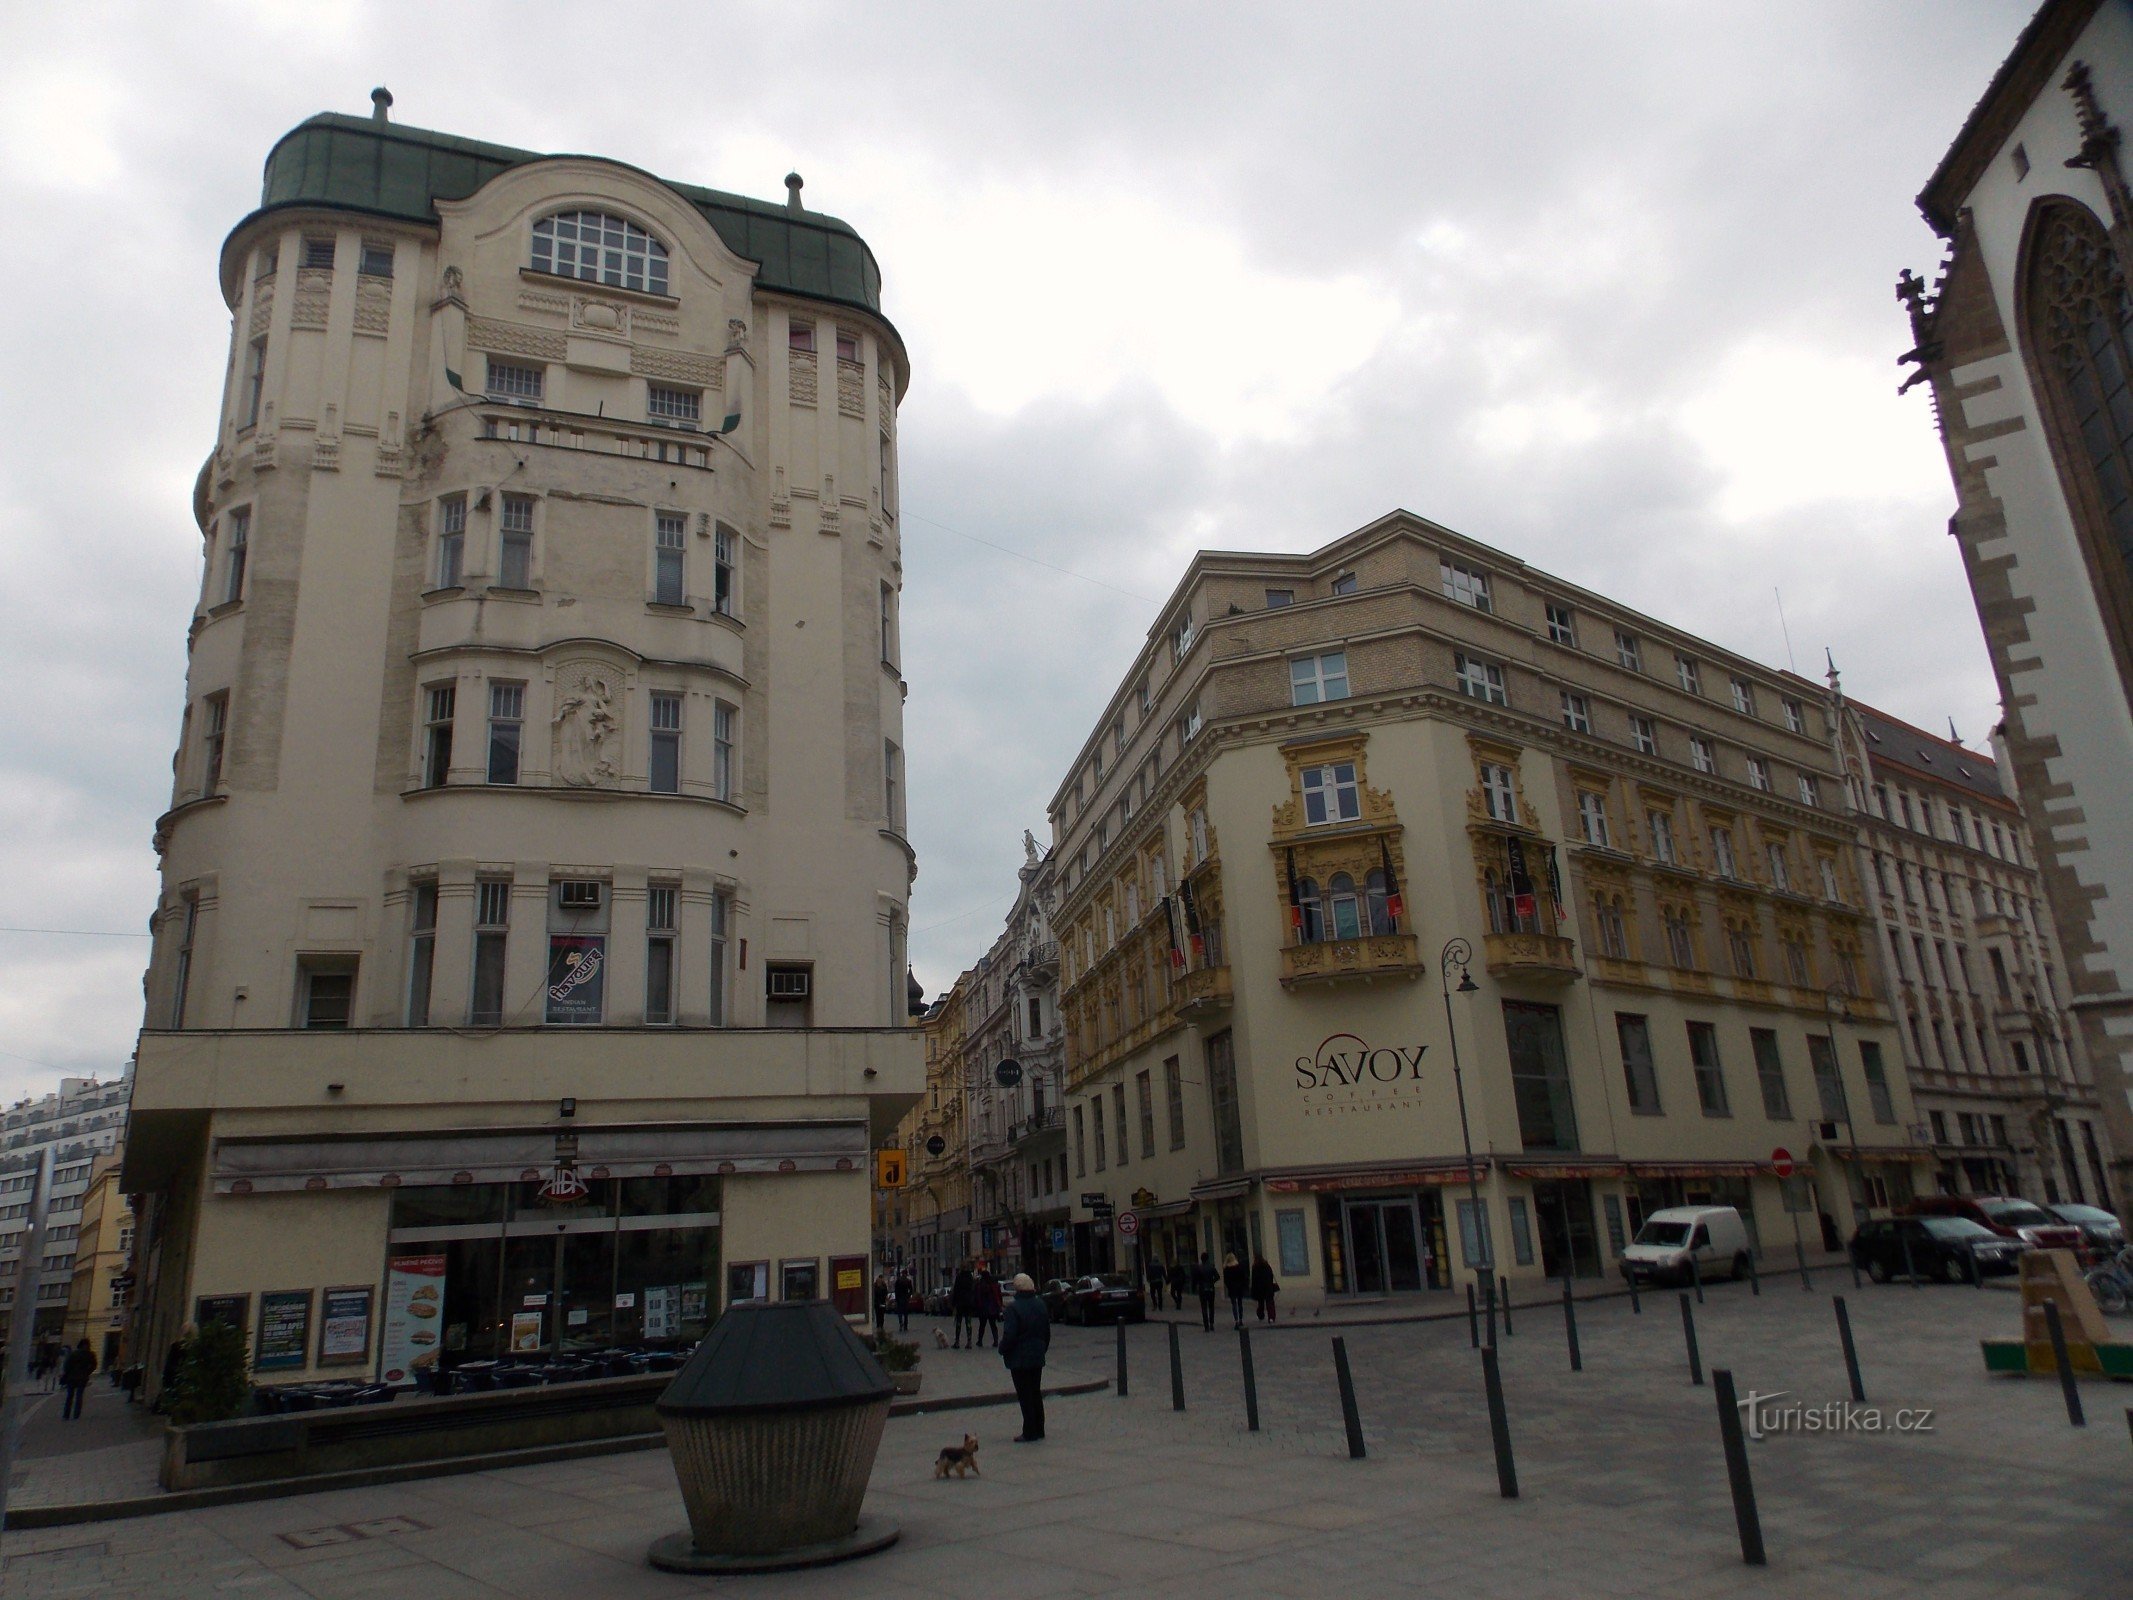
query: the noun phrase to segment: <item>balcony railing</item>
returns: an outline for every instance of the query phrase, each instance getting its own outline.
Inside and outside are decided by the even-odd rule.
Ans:
[[[1048,971],[1056,968],[1058,964],[1058,946],[1056,941],[1042,941],[1031,946],[1024,956],[1021,964],[1027,971]]]
[[[1484,936],[1486,966],[1493,976],[1556,983],[1573,982],[1581,973],[1574,942],[1566,937],[1536,933],[1490,933]]]
[[[1281,949],[1281,980],[1284,985],[1420,976],[1424,969],[1420,957],[1418,936],[1411,934],[1394,934],[1302,943]]]
[[[1063,1114],[1060,1106],[1054,1104],[1017,1121],[1010,1127],[1008,1136],[1010,1143],[1016,1143],[1044,1132],[1059,1129],[1062,1125]]]
[[[1181,974],[1173,982],[1174,1009],[1181,1018],[1215,1014],[1229,1009],[1233,1001],[1233,986],[1231,970],[1227,965],[1203,968]]]

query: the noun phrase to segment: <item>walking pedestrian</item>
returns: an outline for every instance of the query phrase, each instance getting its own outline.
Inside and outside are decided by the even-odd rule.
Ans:
[[[39,1337],[34,1342],[32,1352],[32,1376],[40,1388],[48,1394],[56,1385],[60,1354],[60,1348],[49,1337]]]
[[[1013,1281],[1014,1299],[1007,1309],[996,1347],[1012,1378],[1023,1419],[1023,1431],[1013,1442],[1035,1442],[1045,1438],[1045,1417],[1042,1392],[1042,1376],[1050,1339],[1050,1318],[1028,1274],[1017,1274]]]
[[[1280,1287],[1270,1264],[1263,1255],[1255,1255],[1250,1276],[1250,1288],[1258,1320],[1270,1323],[1275,1322],[1275,1299]]]
[[[65,1392],[62,1413],[62,1420],[78,1419],[81,1415],[85,1391],[99,1364],[88,1339],[84,1336],[73,1350],[66,1355],[60,1373],[60,1383]]]
[[[910,1273],[907,1269],[899,1273],[895,1287],[896,1307],[899,1333],[907,1332],[916,1287]]]
[[[954,1320],[952,1348],[961,1348],[967,1331],[975,1326],[975,1278],[970,1263],[967,1261],[958,1266],[950,1289],[950,1306]]]
[[[976,1274],[974,1285],[976,1324],[973,1348],[984,1345],[986,1332],[990,1329],[994,1347],[998,1349],[1003,1308],[1003,1297],[999,1282],[982,1263]]]
[[[1204,1331],[1213,1331],[1215,1324],[1215,1309],[1218,1275],[1208,1254],[1203,1252],[1193,1274],[1193,1285],[1199,1301]]]
[[[1161,1309],[1167,1275],[1164,1263],[1159,1259],[1152,1259],[1149,1264],[1146,1275],[1151,1307],[1156,1310]]]
[[[1181,1310],[1192,1269],[1189,1250],[1185,1259],[1175,1264],[1170,1273],[1170,1287],[1173,1311]]]
[[[877,1273],[872,1289],[872,1298],[875,1324],[877,1335],[885,1333],[890,1296],[888,1281],[884,1274]]]
[[[1223,1287],[1232,1309],[1234,1326],[1241,1329],[1243,1325],[1243,1309],[1250,1290],[1250,1275],[1233,1251],[1225,1254],[1222,1270]]]
[[[185,1352],[195,1333],[195,1325],[187,1322],[167,1349],[157,1396],[151,1408],[155,1413],[162,1413],[167,1407],[179,1377]]]

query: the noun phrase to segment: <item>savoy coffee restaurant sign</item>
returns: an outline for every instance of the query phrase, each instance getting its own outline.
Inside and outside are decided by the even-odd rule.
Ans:
[[[1339,1115],[1410,1110],[1422,1104],[1422,1066],[1427,1044],[1374,1046],[1353,1033],[1339,1033],[1326,1037],[1312,1055],[1297,1057],[1294,1064],[1295,1087],[1300,1091],[1307,1115]]]

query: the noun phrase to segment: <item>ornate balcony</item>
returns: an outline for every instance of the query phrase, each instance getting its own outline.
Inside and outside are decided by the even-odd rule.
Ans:
[[[1052,939],[1031,944],[1023,957],[1021,963],[1022,968],[1033,976],[1038,976],[1056,973],[1059,959],[1058,943]]]
[[[1296,944],[1281,950],[1281,982],[1286,986],[1313,983],[1419,977],[1424,972],[1417,936],[1408,933]],[[1222,970],[1227,988],[1227,970]]]
[[[1180,974],[1173,981],[1174,1008],[1181,1019],[1215,1014],[1229,1009],[1233,1001],[1232,969],[1225,965],[1205,968]]]
[[[1491,933],[1484,936],[1486,966],[1491,974],[1499,978],[1558,983],[1572,982],[1582,974],[1574,942],[1566,937],[1536,933]]]

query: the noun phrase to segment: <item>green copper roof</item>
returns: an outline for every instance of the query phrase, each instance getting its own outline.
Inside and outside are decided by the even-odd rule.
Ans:
[[[552,157],[371,119],[328,113],[308,119],[278,141],[265,163],[261,210],[295,205],[344,209],[418,222],[436,221],[436,201],[466,199],[507,168]],[[765,288],[879,311],[880,273],[871,251],[850,225],[829,216],[661,179],[664,184],[695,206],[734,253],[759,265],[757,283]]]

